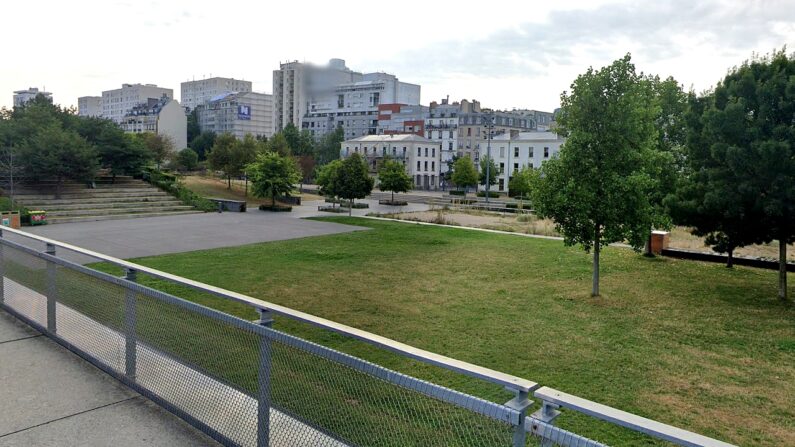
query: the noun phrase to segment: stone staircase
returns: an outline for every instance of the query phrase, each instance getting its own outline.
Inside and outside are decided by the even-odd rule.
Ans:
[[[47,220],[49,224],[135,218],[197,213],[193,207],[185,205],[174,197],[143,181],[124,176],[117,176],[114,183],[110,176],[102,176],[95,181],[95,188],[90,188],[84,184],[69,182],[63,184],[57,197],[54,182],[45,182],[18,187],[15,193],[16,201],[30,210],[43,210],[47,212]]]

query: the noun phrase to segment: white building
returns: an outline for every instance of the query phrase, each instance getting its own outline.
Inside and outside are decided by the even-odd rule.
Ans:
[[[123,84],[121,88],[102,92],[102,117],[110,119],[118,123],[122,121],[127,113],[140,104],[147,103],[151,98],[158,101],[165,95],[168,99],[173,99],[173,89],[159,87],[153,84]]]
[[[235,92],[252,92],[252,82],[232,78],[214,77],[207,79],[189,81],[181,83],[181,103],[184,108],[189,111],[213,98],[223,94]]]
[[[247,134],[258,136],[270,137],[273,133],[273,95],[254,92],[246,92],[244,93],[227,93],[211,99],[205,103],[196,107],[199,126],[202,132],[229,133],[241,139]]]
[[[508,192],[508,185],[512,174],[526,166],[533,168],[538,168],[546,161],[558,154],[565,139],[552,132],[514,132],[499,135],[493,138],[491,144],[491,153],[498,171],[496,190],[502,192]],[[483,184],[479,188],[484,189]]]
[[[376,173],[384,159],[389,158],[401,161],[406,168],[406,172],[414,179],[415,189],[435,190],[439,189],[441,158],[441,147],[439,143],[414,134],[395,134],[391,135],[369,135],[356,138],[341,143],[340,156],[344,158],[354,153],[359,153],[367,160],[371,173]]]
[[[444,98],[440,103],[432,102],[430,105],[429,114],[425,121],[425,136],[429,139],[437,141],[441,144],[442,156],[442,166],[441,171],[443,175],[448,172],[454,156],[458,150],[458,117],[461,111],[461,104],[457,102],[450,104],[448,98]]]
[[[187,118],[179,102],[164,95],[160,100],[149,99],[145,102],[133,107],[119,123],[123,130],[127,132],[136,133],[150,132],[167,137],[173,144],[176,152],[187,147]]]
[[[103,108],[102,103],[102,97],[98,96],[86,96],[78,98],[78,116],[95,117],[101,117]]]
[[[52,102],[52,95],[50,92],[42,91],[34,87],[24,90],[14,91],[13,98],[13,106],[21,106],[33,99],[39,94],[43,95]]]

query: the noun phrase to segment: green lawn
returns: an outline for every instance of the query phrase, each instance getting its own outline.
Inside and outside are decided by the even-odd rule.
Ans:
[[[590,299],[590,257],[576,248],[564,248],[562,242],[353,218],[334,217],[322,220],[372,227],[367,231],[139,259],[139,263],[321,316],[423,348],[522,377],[599,402],[741,445],[795,446],[795,306],[776,299],[776,272],[738,267],[731,271],[720,265],[660,258],[648,259],[622,248],[607,248],[603,254],[602,298]],[[345,338],[278,318],[275,326],[395,369],[499,402],[512,397],[497,387],[410,361]],[[658,445],[647,439],[567,411],[559,420],[561,426],[614,445]],[[171,292],[252,320],[254,314],[243,306],[168,286]]]

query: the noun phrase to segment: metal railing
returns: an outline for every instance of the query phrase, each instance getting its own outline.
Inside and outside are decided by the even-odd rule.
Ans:
[[[423,350],[380,336],[299,311],[57,241],[5,227],[0,232],[0,307],[32,326],[225,445],[242,446],[320,445],[325,446],[407,445],[514,446],[540,445],[595,446],[604,445],[553,425],[561,406],[684,446],[726,446],[730,445],[552,390],[528,380]],[[274,314],[321,332],[326,339],[331,332],[445,371],[472,377],[511,391],[516,397],[505,403],[497,403],[416,378],[274,328]],[[259,319],[249,321],[176,296],[175,287],[201,302],[217,298],[256,310]],[[542,402],[541,410],[529,416],[532,394]],[[86,266],[86,259],[100,264]]]

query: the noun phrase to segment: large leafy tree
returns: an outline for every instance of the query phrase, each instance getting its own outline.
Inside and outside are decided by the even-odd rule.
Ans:
[[[340,197],[349,201],[349,216],[352,212],[353,205],[355,199],[360,199],[365,197],[371,192],[374,185],[374,179],[369,175],[367,163],[358,153],[355,153],[342,161],[337,171],[336,188]]]
[[[295,184],[300,180],[300,174],[295,160],[291,157],[268,151],[257,154],[255,161],[247,166],[246,170],[252,182],[252,191],[255,196],[260,197],[266,197],[271,199],[272,206],[275,206],[276,198],[280,196],[288,196],[293,189]]]
[[[333,131],[323,136],[318,145],[316,151],[317,165],[324,165],[332,161],[340,158],[340,152],[341,144],[344,140],[344,131],[342,127],[338,127]]]
[[[542,216],[552,218],[567,245],[580,244],[587,252],[593,249],[593,273],[592,296],[599,296],[599,271],[600,249],[609,243],[626,241],[637,250],[643,247],[651,228],[658,219],[655,214],[659,209],[650,201],[657,185],[652,169],[658,136],[654,121],[659,114],[656,103],[642,75],[637,74],[629,55],[599,70],[590,68],[576,79],[571,87],[571,93],[565,92],[561,95],[562,108],[558,120],[559,132],[568,137],[558,157],[544,163],[541,169],[543,178],[533,196],[535,209]]]
[[[189,143],[189,147],[196,152],[200,160],[205,160],[207,157],[207,155],[212,148],[215,142],[216,136],[215,132],[203,132],[200,134]]]
[[[282,155],[287,156],[292,154],[291,148],[287,139],[283,133],[277,133],[270,138],[265,144],[268,151],[276,152]]]
[[[117,175],[131,175],[139,173],[143,167],[153,159],[153,152],[147,148],[142,140],[124,132],[120,127],[110,120],[93,117],[79,119],[77,126],[78,133],[85,138],[88,143],[95,146],[99,154],[101,167],[109,169],[114,181]]]
[[[263,143],[259,142],[256,138],[248,134],[241,140],[236,139],[233,135],[226,133],[217,137],[214,145],[208,156],[208,161],[212,169],[223,172],[228,182],[228,189],[231,189],[231,178],[240,176],[244,173],[246,166],[253,162],[258,152],[263,152]]]
[[[192,142],[202,134],[198,121],[198,112],[195,108],[187,115],[187,136],[188,146],[191,147]]]
[[[289,147],[290,153],[298,154],[299,149],[301,144],[301,137],[300,132],[296,126],[291,122],[286,125],[282,131],[277,134],[283,136],[286,143],[287,147]]]
[[[190,148],[186,148],[178,152],[176,160],[178,169],[186,171],[192,171],[197,167],[198,163],[198,154]]]
[[[539,180],[539,170],[533,168],[529,166],[525,166],[518,171],[514,173],[509,182],[509,196],[520,199],[520,203],[525,198],[530,196],[533,191],[535,186]]]
[[[407,173],[404,165],[399,161],[391,159],[387,159],[382,164],[378,172],[379,178],[380,189],[384,191],[392,191],[391,201],[394,202],[394,192],[407,192],[412,188],[413,184],[411,176]]]
[[[93,179],[99,166],[98,159],[99,157],[95,148],[73,130],[66,130],[57,125],[53,124],[40,130],[21,145],[20,161],[30,173],[33,180],[47,180],[51,179],[56,181],[56,194],[60,196],[60,190],[64,180],[69,179],[81,181],[89,181]]]
[[[783,50],[765,57],[744,63],[730,72],[715,89],[712,98],[702,99],[703,111],[694,118],[693,144],[688,144],[688,159],[692,172],[678,194],[681,201],[690,206],[696,229],[712,236],[711,242],[729,247],[775,240],[779,242],[779,298],[787,299],[786,245],[795,241],[795,118],[795,55],[787,55]]]
[[[334,198],[339,196],[339,177],[338,173],[342,164],[342,160],[336,159],[320,167],[316,171],[315,180],[320,189],[321,194],[325,196]]]
[[[171,157],[174,152],[174,142],[167,136],[149,132],[135,135],[150,153],[158,169]]]
[[[468,187],[476,187],[479,179],[478,174],[472,161],[469,157],[460,157],[455,162],[453,166],[453,172],[451,178],[455,185],[463,189],[464,197],[466,197],[466,191]]]

